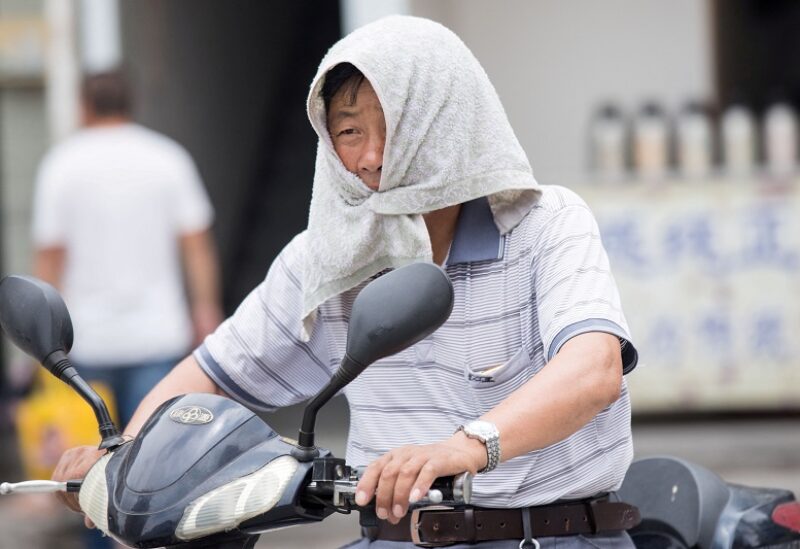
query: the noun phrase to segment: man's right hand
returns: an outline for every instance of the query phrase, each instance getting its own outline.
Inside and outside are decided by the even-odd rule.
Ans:
[[[62,455],[52,475],[52,480],[63,482],[70,480],[74,480],[83,479],[89,470],[107,451],[101,450],[94,446],[79,446],[68,450]],[[78,500],[77,493],[58,492],[57,497],[67,506],[71,509],[77,512],[82,512]]]

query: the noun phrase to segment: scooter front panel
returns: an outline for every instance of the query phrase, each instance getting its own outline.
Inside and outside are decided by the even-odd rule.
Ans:
[[[135,441],[125,445],[115,452],[106,467],[106,478],[110,495],[108,505],[108,529],[116,537],[140,547],[156,547],[178,543],[176,528],[188,506],[206,494],[254,473],[278,457],[289,454],[293,446],[285,441],[257,416],[237,403],[215,395],[186,395],[167,402],[155,412]],[[181,424],[168,417],[175,411],[188,406],[204,407],[214,420],[198,424]],[[184,447],[178,447],[162,439],[173,434],[177,428]],[[304,476],[312,464],[301,464],[293,480]],[[172,452],[162,454],[156,450],[165,447],[165,441]],[[289,483],[285,492],[296,491],[299,487]],[[217,421],[218,427],[209,427]],[[175,427],[166,422],[177,423]]]

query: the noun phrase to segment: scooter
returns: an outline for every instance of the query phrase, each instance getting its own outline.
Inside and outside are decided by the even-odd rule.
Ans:
[[[136,547],[252,549],[260,533],[282,527],[320,521],[334,513],[360,512],[360,525],[367,527],[377,524],[374,506],[357,507],[353,496],[361,471],[314,444],[314,425],[319,408],[374,361],[404,349],[432,333],[447,319],[452,308],[453,289],[444,271],[430,264],[414,264],[391,272],[369,283],[355,300],[349,325],[346,355],[332,380],[306,407],[297,442],[279,436],[255,414],[233,401],[215,395],[193,394],[172,398],[156,410],[133,442],[122,439],[110,419],[104,403],[75,372],[66,356],[72,345],[72,327],[66,307],[54,288],[29,277],[10,276],[0,281],[0,325],[17,345],[70,385],[93,407],[100,427],[101,447],[109,451],[80,482],[32,481],[0,485],[0,493],[60,490],[78,492],[82,509],[100,529],[124,543]],[[629,532],[637,547],[649,549],[697,548],[720,549],[763,547],[800,549],[800,505],[790,491],[730,485],[707,469],[671,456],[635,461],[616,497],[638,507],[642,521]],[[439,505],[456,506],[470,504],[471,475],[440,478],[416,509]]]

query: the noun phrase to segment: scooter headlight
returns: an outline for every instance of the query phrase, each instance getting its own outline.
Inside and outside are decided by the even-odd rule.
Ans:
[[[192,502],[185,510],[176,530],[176,537],[183,540],[191,540],[217,532],[231,530],[246,520],[266,512],[277,504],[290,480],[298,469],[298,463],[295,458],[285,455],[273,460],[260,470],[211,491]]]

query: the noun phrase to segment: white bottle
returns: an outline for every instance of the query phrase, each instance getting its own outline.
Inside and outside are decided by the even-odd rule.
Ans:
[[[751,111],[745,106],[741,104],[732,104],[724,111],[721,121],[722,154],[724,169],[727,175],[735,177],[744,177],[751,176],[755,167],[756,135],[754,116]]]
[[[607,181],[617,181],[624,177],[626,170],[626,147],[627,135],[625,119],[620,109],[612,104],[607,104],[600,109],[594,118],[590,130],[590,141],[592,165],[593,172],[599,179]]]
[[[633,153],[634,167],[638,176],[644,180],[660,180],[665,178],[668,165],[668,132],[667,121],[662,109],[654,103],[647,103],[637,114],[633,126]]]
[[[765,113],[764,122],[764,136],[765,158],[768,172],[774,176],[786,176],[791,174],[795,171],[797,163],[797,122],[795,112],[789,104],[782,102],[778,102],[770,106]]]
[[[713,141],[711,124],[705,108],[700,103],[691,103],[683,109],[678,117],[676,127],[677,149],[677,162],[680,173],[685,177],[694,179],[707,177],[710,173],[712,165]]]

